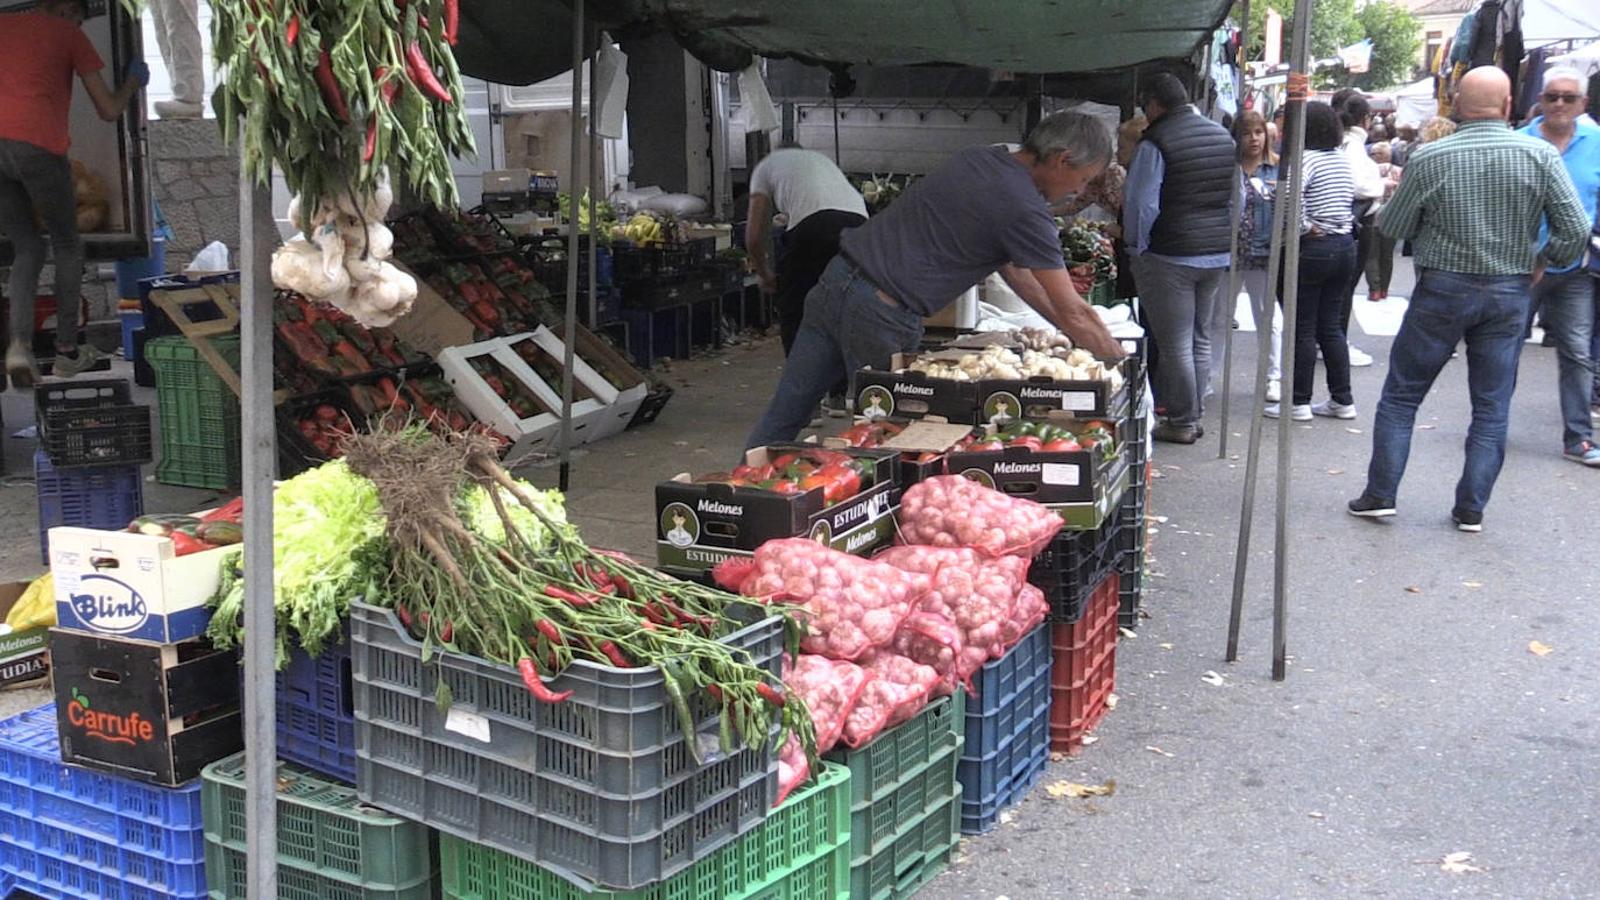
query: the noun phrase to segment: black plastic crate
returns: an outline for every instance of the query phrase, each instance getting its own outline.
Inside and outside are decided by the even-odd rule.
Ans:
[[[55,468],[146,463],[154,458],[150,407],[131,403],[131,386],[123,379],[101,379],[43,383],[34,389],[40,443]]]
[[[629,429],[654,422],[674,394],[674,390],[664,383],[655,383],[628,424]]]
[[[614,277],[617,283],[622,284],[638,281],[649,281],[691,274],[707,266],[715,253],[715,238],[699,238],[677,243],[668,243],[644,247],[627,244],[617,244],[612,247]]]
[[[1142,588],[1145,581],[1144,564],[1145,560],[1143,548],[1123,554],[1118,564],[1119,576],[1119,606],[1118,621],[1119,627],[1136,630],[1141,620]]]
[[[1111,515],[1098,529],[1083,531],[1063,531],[1033,560],[1028,577],[1029,582],[1043,591],[1051,607],[1050,620],[1057,623],[1072,623],[1079,620],[1094,589],[1117,566],[1122,552],[1120,515]]]
[[[318,409],[324,406],[332,407],[337,415],[331,424],[346,431],[359,430],[365,419],[354,408],[347,389],[330,389],[286,402],[276,410],[278,446],[279,477],[287,479],[328,460],[335,455],[320,449],[301,429],[299,422],[309,416],[315,417]]]

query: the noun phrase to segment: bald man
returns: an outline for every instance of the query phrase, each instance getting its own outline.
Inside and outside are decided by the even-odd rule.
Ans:
[[[1416,410],[1459,342],[1465,339],[1473,416],[1466,438],[1465,466],[1457,487],[1452,519],[1461,532],[1481,532],[1484,510],[1504,459],[1507,424],[1528,307],[1528,292],[1537,268],[1565,269],[1581,258],[1589,233],[1589,217],[1557,150],[1549,142],[1513,132],[1507,124],[1512,102],[1508,77],[1496,67],[1479,67],[1462,77],[1457,107],[1463,121],[1455,135],[1414,150],[1395,196],[1379,215],[1378,227],[1393,239],[1414,241],[1418,280],[1400,330],[1391,348],[1390,367],[1373,426],[1373,450],[1365,492],[1347,505],[1351,515],[1370,518],[1394,517],[1397,491],[1406,465]],[[1549,221],[1548,241],[1540,245],[1541,224]]]

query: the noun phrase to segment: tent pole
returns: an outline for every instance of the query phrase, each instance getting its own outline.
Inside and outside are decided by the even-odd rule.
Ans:
[[[1310,92],[1308,60],[1311,0],[1296,0],[1286,123],[1289,134],[1285,147],[1290,157],[1288,168],[1291,173],[1288,219],[1297,239],[1287,242],[1284,264],[1284,315],[1286,335],[1282,357],[1283,371],[1293,373],[1295,366],[1295,343],[1286,334],[1296,327],[1300,246],[1298,235],[1302,214],[1303,163],[1306,105]],[[1277,503],[1275,553],[1273,623],[1273,679],[1280,682],[1286,678],[1287,609],[1289,570],[1288,524],[1291,491],[1292,423],[1287,414],[1293,408],[1291,392],[1288,407],[1280,402],[1280,414],[1277,468]]]
[[[1230,262],[1226,293],[1218,300],[1227,306],[1227,321],[1223,335],[1222,369],[1223,373],[1220,409],[1220,423],[1218,447],[1218,459],[1226,459],[1230,424],[1230,410],[1233,363],[1232,357],[1233,325],[1241,279],[1239,235],[1242,199],[1241,174],[1236,172],[1231,192]],[[1235,122],[1242,115],[1245,81],[1242,60],[1236,58],[1235,101],[1236,105]],[[1241,0],[1241,23],[1239,40],[1242,54],[1248,37],[1250,0]]]
[[[242,496],[244,503],[244,685],[243,689],[246,807],[250,827],[247,834],[247,881],[257,896],[277,897],[275,673],[275,605],[273,543],[273,485],[276,472],[276,431],[273,401],[273,286],[270,273],[270,256],[280,241],[272,216],[270,187],[258,184],[247,170],[244,145],[241,141],[239,193],[241,321]]]
[[[599,40],[590,64],[588,116],[588,147],[589,151],[587,200],[586,205],[589,219],[587,264],[588,286],[588,316],[586,321],[591,329],[598,327],[597,288],[597,228],[596,203],[600,186],[599,161],[597,72],[600,56]]]
[[[559,488],[564,494],[570,487],[570,459],[573,436],[572,423],[574,349],[578,293],[578,267],[582,258],[580,246],[580,231],[577,221],[580,201],[576,192],[578,186],[583,137],[581,130],[583,95],[584,0],[574,0],[572,39],[572,84],[570,130],[570,182],[569,189],[571,215],[568,223],[569,241],[564,329],[564,345],[562,383],[562,431],[559,459]]]

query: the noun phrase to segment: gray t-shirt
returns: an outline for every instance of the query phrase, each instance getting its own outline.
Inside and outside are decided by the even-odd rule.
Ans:
[[[955,301],[959,295],[1008,262],[1029,269],[1064,269],[1058,231],[1045,200],[1022,165],[1002,146],[979,146],[963,150],[932,173],[915,183],[886,210],[863,226],[845,232],[840,240],[843,253],[886,293],[921,315],[928,316]]]

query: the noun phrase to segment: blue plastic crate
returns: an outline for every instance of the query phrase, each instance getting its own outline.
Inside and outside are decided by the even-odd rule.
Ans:
[[[1043,674],[1047,682],[1051,664],[1051,650],[1048,624],[1042,624],[1026,635],[1000,659],[988,662],[973,675],[965,712],[965,757],[980,759],[991,756],[1032,712],[1017,701],[1019,689],[1027,688],[1037,676]]]
[[[33,454],[39,516],[39,536],[43,563],[49,564],[47,532],[50,527],[71,526],[113,530],[125,528],[129,522],[143,514],[142,480],[139,465],[131,464],[60,469],[53,468],[46,453],[41,449]]]
[[[178,788],[161,788],[61,762],[56,708],[53,702],[0,722],[0,869],[21,888],[46,897],[94,897],[125,898],[205,896],[203,820],[200,783]]]
[[[298,647],[292,649],[286,668],[277,673],[276,704],[277,756],[352,785],[356,779],[355,728],[350,644],[347,633],[338,645],[326,647],[318,657],[312,657]]]
[[[1047,704],[1040,713],[1022,726],[1017,735],[991,759],[983,763],[974,763],[964,760],[958,763],[958,781],[962,781],[961,829],[964,834],[982,834],[988,832],[998,820],[1000,812],[1023,799],[1039,780],[1049,757],[1049,718]],[[990,794],[975,794],[968,789],[967,779],[984,775],[997,776]],[[1037,682],[1047,697],[1049,693],[1048,677]]]

